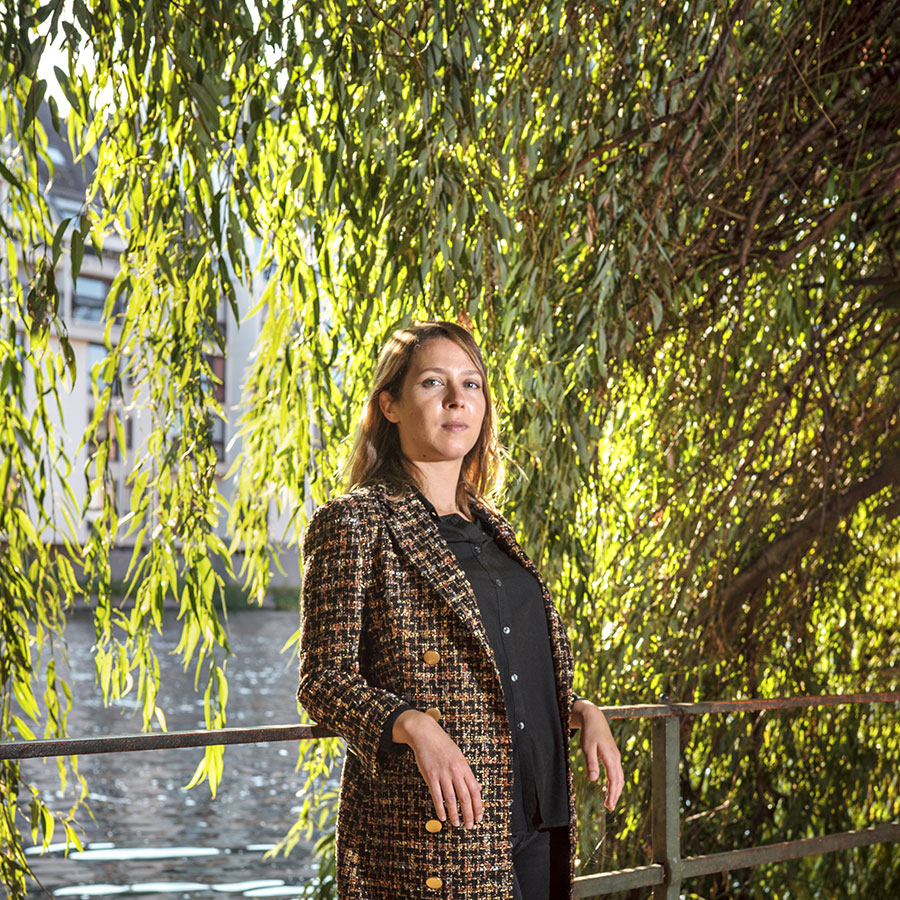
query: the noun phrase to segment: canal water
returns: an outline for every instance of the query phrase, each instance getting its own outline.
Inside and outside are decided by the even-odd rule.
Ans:
[[[303,780],[296,771],[297,743],[272,743],[226,747],[223,780],[213,800],[206,785],[184,789],[203,754],[202,749],[163,750],[79,757],[79,769],[88,781],[90,812],[77,815],[85,850],[64,855],[64,845],[55,843],[47,854],[31,847],[28,858],[42,887],[34,886],[28,897],[91,898],[118,895],[166,898],[298,898],[317,872],[311,842],[301,841],[288,857],[263,858],[298,818]],[[279,651],[298,627],[298,613],[270,610],[228,613],[232,656],[225,667],[229,680],[228,726],[246,727],[297,722],[295,657]],[[66,629],[69,668],[62,667],[74,697],[67,730],[71,738],[138,733],[142,722],[132,697],[105,708],[95,678],[90,649],[94,636],[89,614],[73,615]],[[161,701],[170,731],[205,728],[201,694],[194,694],[192,677],[171,653],[178,641],[181,625],[171,611],[156,645],[161,671]],[[39,786],[44,799],[58,810],[71,806],[71,794],[61,795],[55,760],[23,760],[22,778]]]

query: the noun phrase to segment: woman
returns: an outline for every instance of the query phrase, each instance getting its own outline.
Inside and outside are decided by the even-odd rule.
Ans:
[[[608,776],[606,807],[614,808],[624,781],[618,751],[601,710],[572,693],[572,657],[565,630],[536,569],[516,541],[511,527],[485,500],[500,470],[491,399],[482,356],[470,334],[455,324],[440,321],[396,331],[382,351],[350,461],[351,492],[319,508],[310,522],[304,544],[299,700],[313,718],[348,741],[336,828],[339,900],[426,898],[553,900],[571,896],[576,834],[570,763],[567,750],[568,728],[579,728],[590,779],[597,780],[601,763]]]

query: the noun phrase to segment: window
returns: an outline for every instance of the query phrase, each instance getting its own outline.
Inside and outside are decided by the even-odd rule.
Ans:
[[[223,336],[226,335],[228,312],[229,314],[230,305],[226,298],[220,298],[217,308],[217,323]]]
[[[225,359],[221,356],[207,354],[205,358],[210,370],[211,375],[204,374],[203,382],[205,389],[210,391],[222,407],[225,403]],[[211,420],[211,426],[210,437],[212,446],[220,462],[225,461],[225,421],[214,415]]]
[[[225,458],[225,422],[217,417],[212,418],[211,437],[211,443],[219,462],[224,462]]]
[[[85,209],[85,204],[83,200],[68,197],[52,196],[50,201],[59,215],[60,219],[67,218],[73,219],[81,215]]]
[[[104,279],[84,275],[80,275],[74,282],[72,301],[72,319],[99,323],[102,319],[105,303],[109,292],[110,282]]]
[[[95,452],[100,445],[111,435],[109,454],[109,461],[119,461],[123,459],[123,453],[132,447],[132,424],[131,419],[123,416],[122,421],[125,444],[125,448],[120,448],[116,433],[114,420],[115,412],[110,409],[98,424],[97,431],[94,439],[91,443],[91,451]],[[93,420],[95,409],[89,409],[89,422]]]
[[[212,375],[211,383],[212,381],[211,391],[220,404],[225,404],[225,361],[224,357],[207,354],[205,358]],[[210,381],[209,376],[204,373],[203,382],[205,388],[209,389]]]
[[[109,483],[104,483],[94,488],[89,500],[88,509],[93,512],[98,512],[103,510],[105,499],[109,496],[114,508],[117,508],[118,481],[113,480]]]
[[[94,367],[104,362],[108,356],[108,351],[104,345],[91,343],[87,348],[87,366],[89,378],[93,378]],[[101,394],[110,383],[102,375],[103,368],[101,364],[97,377],[97,394]],[[117,372],[111,384],[113,396],[122,396],[121,381]],[[90,380],[88,386],[88,393],[89,399],[94,398]]]

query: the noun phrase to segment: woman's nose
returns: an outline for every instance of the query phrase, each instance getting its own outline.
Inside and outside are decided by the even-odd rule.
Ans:
[[[457,408],[463,404],[463,399],[461,391],[451,385],[447,389],[445,397],[445,404],[450,408]]]

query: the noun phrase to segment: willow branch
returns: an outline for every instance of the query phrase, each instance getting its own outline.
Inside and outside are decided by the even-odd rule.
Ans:
[[[884,455],[880,465],[868,476],[824,505],[810,512],[791,529],[767,545],[752,563],[732,581],[722,596],[721,601],[725,608],[730,608],[765,585],[771,577],[783,571],[791,561],[813,544],[822,533],[832,529],[861,503],[889,485],[900,485],[900,450],[894,450]]]

